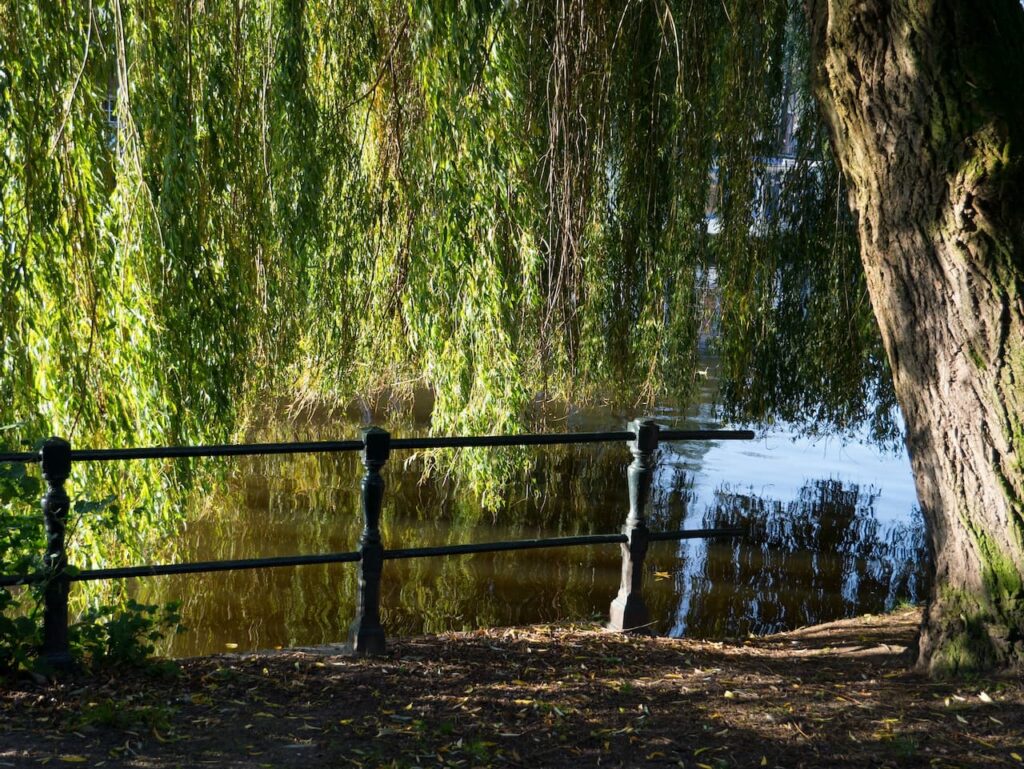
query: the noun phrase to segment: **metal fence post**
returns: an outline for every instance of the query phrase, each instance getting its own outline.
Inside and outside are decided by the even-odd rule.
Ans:
[[[382,654],[385,650],[385,634],[380,622],[380,596],[383,554],[379,525],[385,483],[379,472],[388,458],[390,450],[390,433],[374,426],[362,431],[364,446],[362,456],[365,472],[361,484],[364,527],[360,541],[361,560],[359,570],[357,612],[353,628],[353,649],[358,654]]]
[[[65,573],[67,558],[65,547],[65,531],[70,502],[64,484],[71,473],[71,444],[60,438],[52,437],[45,441],[41,451],[41,469],[47,488],[41,502],[46,534],[46,549],[44,557],[44,567],[48,575],[44,595],[42,659],[53,669],[60,670],[69,668],[72,663],[68,634],[68,605],[69,583]]]
[[[637,437],[629,445],[633,460],[628,469],[630,509],[623,530],[629,541],[622,544],[622,569],[620,590],[611,604],[609,629],[651,633],[649,611],[642,595],[644,563],[649,541],[649,532],[646,521],[646,508],[655,465],[655,453],[658,445],[659,427],[653,420],[634,420],[628,427]]]

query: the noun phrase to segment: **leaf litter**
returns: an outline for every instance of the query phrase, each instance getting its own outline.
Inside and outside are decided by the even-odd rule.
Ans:
[[[173,678],[122,669],[46,683],[30,678],[0,681],[0,767],[80,764],[134,767],[209,765],[224,767],[464,767],[752,767],[966,767],[1021,766],[1024,749],[1024,684],[1014,677],[937,682],[910,671],[909,651],[919,614],[911,609],[891,615],[862,617],[777,635],[728,643],[622,635],[593,626],[540,626],[483,630],[390,641],[386,657],[363,659],[337,654],[338,647],[220,655],[179,661]]]

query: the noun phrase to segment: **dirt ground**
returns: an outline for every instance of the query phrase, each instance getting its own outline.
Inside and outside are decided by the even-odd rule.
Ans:
[[[634,637],[605,632],[596,626],[499,629],[391,641],[387,657],[367,660],[340,655],[337,648],[209,657],[181,661],[176,672],[162,674],[113,670],[49,684],[24,679],[0,682],[0,767],[64,766],[189,767],[681,767],[703,769],[735,767],[1024,767],[1024,683],[1017,677],[936,682],[907,671],[907,652],[920,614],[909,610],[886,616],[868,616],[737,643]]]

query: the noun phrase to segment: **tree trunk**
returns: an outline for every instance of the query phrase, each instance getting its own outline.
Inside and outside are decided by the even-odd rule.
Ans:
[[[1024,473],[1019,452],[1024,446],[1024,11],[1017,0],[807,0],[816,90],[858,222],[862,258],[872,299],[906,424],[907,444],[933,553],[934,577],[920,636],[919,665],[934,673],[1024,665]]]

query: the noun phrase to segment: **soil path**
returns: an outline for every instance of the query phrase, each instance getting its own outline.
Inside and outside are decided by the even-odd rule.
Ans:
[[[340,655],[336,647],[182,660],[176,673],[164,676],[114,670],[47,685],[24,681],[0,681],[0,767],[66,766],[190,767],[682,767],[700,769],[738,767],[1024,767],[1024,686],[1018,677],[937,683],[907,671],[908,655],[920,613],[910,610],[882,617],[862,617],[735,644],[624,636],[589,627],[542,627],[499,629],[393,641],[387,658],[362,660]]]

